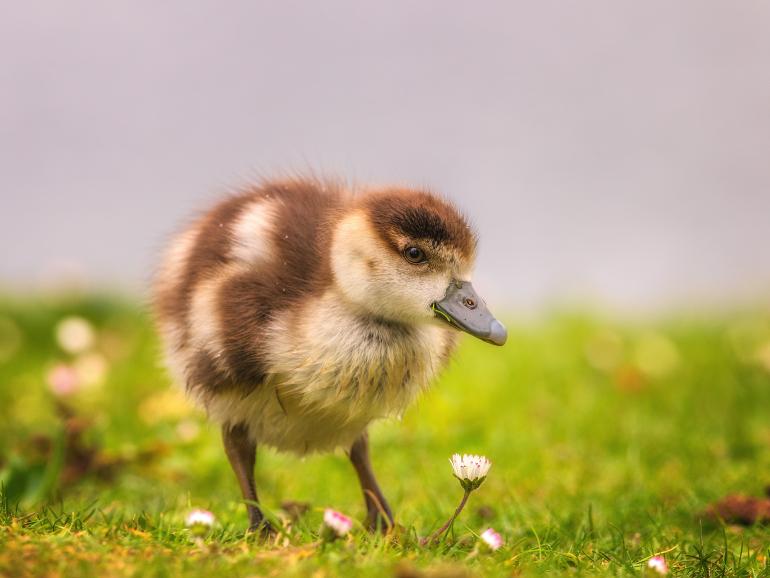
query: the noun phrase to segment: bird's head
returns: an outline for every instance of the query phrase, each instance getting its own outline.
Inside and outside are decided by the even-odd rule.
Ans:
[[[507,330],[490,312],[471,284],[471,274],[475,258],[476,238],[464,217],[452,204],[427,192],[404,189],[387,189],[368,193],[358,198],[352,210],[344,215],[334,227],[330,258],[336,286],[345,299],[354,306],[374,316],[405,323],[446,323],[488,342],[499,345],[505,344]]]

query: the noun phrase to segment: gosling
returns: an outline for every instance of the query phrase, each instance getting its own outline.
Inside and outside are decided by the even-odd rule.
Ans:
[[[259,507],[253,472],[258,444],[301,455],[345,448],[358,477],[367,509],[366,527],[385,531],[393,525],[393,514],[378,485],[370,461],[367,427],[374,419],[400,415],[446,364],[460,330],[496,345],[504,345],[508,333],[476,293],[470,281],[477,241],[465,218],[452,204],[428,192],[406,188],[376,188],[354,191],[339,183],[299,178],[263,183],[227,198],[196,219],[171,242],[155,279],[153,294],[155,316],[172,375],[221,428],[224,448],[246,502],[250,531],[273,532]]]

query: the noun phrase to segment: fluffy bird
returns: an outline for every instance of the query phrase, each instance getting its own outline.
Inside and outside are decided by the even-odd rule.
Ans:
[[[251,530],[273,531],[258,505],[253,472],[258,444],[301,455],[345,448],[358,476],[367,507],[367,527],[385,529],[393,525],[393,514],[377,483],[370,461],[367,426],[378,418],[400,415],[449,360],[459,329],[495,345],[505,344],[506,328],[493,317],[470,283],[477,238],[460,212],[447,201],[426,191],[404,188],[351,189],[339,183],[299,178],[264,183],[228,197],[200,216],[171,241],[154,283],[154,312],[171,373],[222,430],[224,448],[246,502]]]

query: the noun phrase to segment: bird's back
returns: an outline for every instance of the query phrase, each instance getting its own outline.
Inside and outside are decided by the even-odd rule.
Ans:
[[[202,215],[172,240],[157,275],[154,290],[154,310],[166,347],[167,359],[176,379],[199,395],[237,390],[246,395],[265,378],[265,367],[260,355],[261,336],[271,319],[294,306],[296,302],[328,286],[331,276],[328,254],[330,229],[345,201],[344,189],[334,184],[310,180],[290,180],[265,184],[227,198]]]

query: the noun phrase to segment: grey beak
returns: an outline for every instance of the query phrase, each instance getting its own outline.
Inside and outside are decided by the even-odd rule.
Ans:
[[[448,288],[443,299],[432,304],[432,308],[436,315],[455,327],[489,343],[501,346],[507,341],[507,329],[488,310],[483,300],[477,294],[470,282],[453,281]]]

